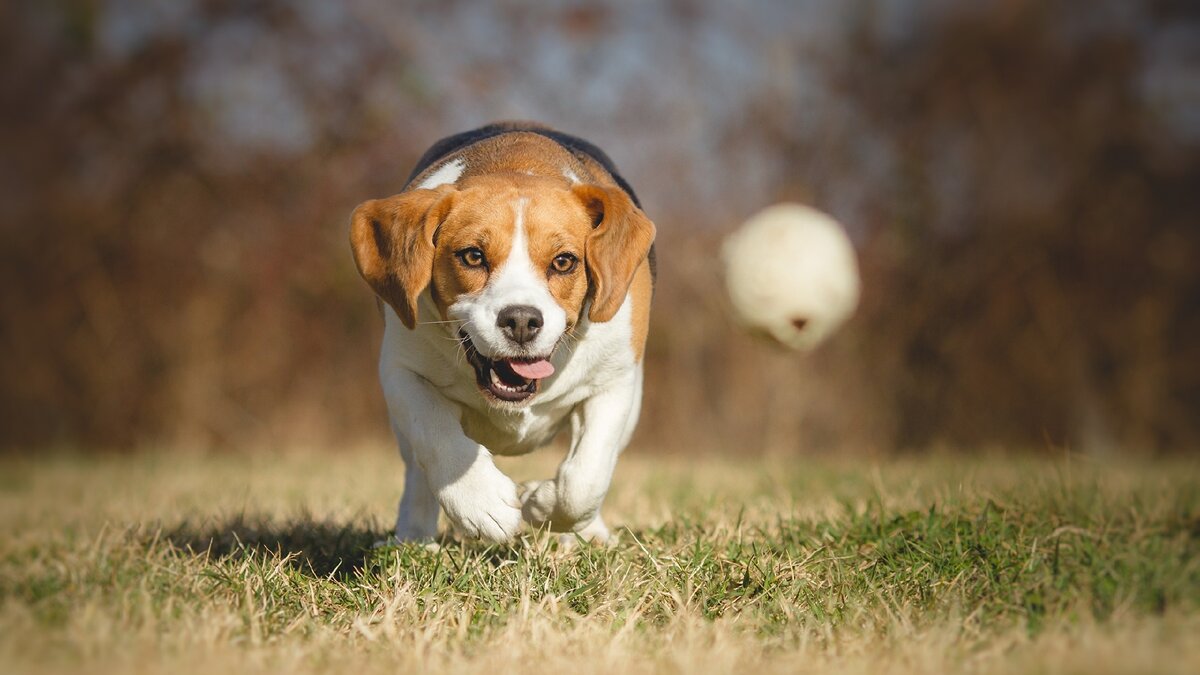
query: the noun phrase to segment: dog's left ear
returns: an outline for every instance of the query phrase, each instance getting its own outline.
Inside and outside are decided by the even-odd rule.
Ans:
[[[655,226],[621,188],[594,185],[579,185],[572,189],[592,218],[593,230],[586,243],[585,262],[592,288],[592,297],[588,318],[594,322],[605,322],[611,320],[623,303],[638,268],[645,262],[655,238]]]

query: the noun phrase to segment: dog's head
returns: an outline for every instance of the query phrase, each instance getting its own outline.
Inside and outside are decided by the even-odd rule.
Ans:
[[[595,185],[567,185],[560,180],[519,174],[466,177],[456,185],[412,190],[389,198],[364,202],[352,217],[351,242],[358,270],[410,330],[418,325],[418,297],[428,288],[440,315],[424,321],[441,321],[462,339],[480,388],[492,402],[521,403],[537,392],[539,381],[554,374],[549,359],[560,341],[582,318],[585,307],[590,322],[608,322],[622,305],[636,271],[646,258],[655,233],[653,224],[620,189]]]

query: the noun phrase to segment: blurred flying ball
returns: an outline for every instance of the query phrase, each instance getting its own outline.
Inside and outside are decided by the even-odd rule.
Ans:
[[[782,203],[768,207],[750,218],[724,241],[722,250],[727,288],[738,321],[751,333],[767,337],[791,349],[812,350],[831,335],[853,314],[859,299],[860,281],[854,248],[840,224],[827,214],[800,204]]]

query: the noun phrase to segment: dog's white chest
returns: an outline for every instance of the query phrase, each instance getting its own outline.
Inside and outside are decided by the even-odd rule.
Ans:
[[[605,391],[635,369],[635,361],[630,342],[630,307],[627,301],[612,321],[580,328],[581,339],[554,357],[559,372],[529,406],[504,410],[489,406],[477,390],[472,372],[459,353],[458,343],[432,326],[420,326],[414,331],[407,330],[391,310],[387,308],[382,363],[384,370],[399,367],[421,375],[445,397],[459,407],[462,432],[494,454],[508,456],[525,454],[547,443],[563,429],[577,405],[596,393]],[[404,397],[406,392],[394,392],[393,396]]]
[[[592,328],[588,337],[575,346],[571,359],[558,362],[560,372],[530,406],[513,410],[499,410],[483,405],[477,393],[471,392],[459,400],[463,408],[462,427],[468,436],[498,455],[518,455],[527,453],[549,442],[564,426],[577,406],[598,391],[603,391],[634,369],[632,351],[628,347],[628,331],[616,329],[616,325]]]
[[[493,454],[508,456],[525,454],[550,441],[561,429],[569,414],[569,409],[556,409],[535,411],[531,409],[517,411],[510,414],[498,415],[479,411],[472,408],[465,408],[462,420],[463,430],[467,436],[489,449]]]

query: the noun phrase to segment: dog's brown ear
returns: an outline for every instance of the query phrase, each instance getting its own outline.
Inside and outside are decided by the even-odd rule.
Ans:
[[[620,188],[591,185],[579,185],[573,189],[593,219],[593,230],[586,243],[585,259],[592,290],[589,319],[594,322],[605,322],[611,320],[623,303],[636,272],[646,259],[655,238],[655,226]]]
[[[406,327],[412,329],[416,326],[418,297],[430,283],[433,265],[435,232],[448,213],[453,201],[454,187],[446,185],[435,189],[419,189],[382,199],[366,201],[357,207],[352,216],[350,240],[356,264],[361,275],[378,295],[393,308]]]

